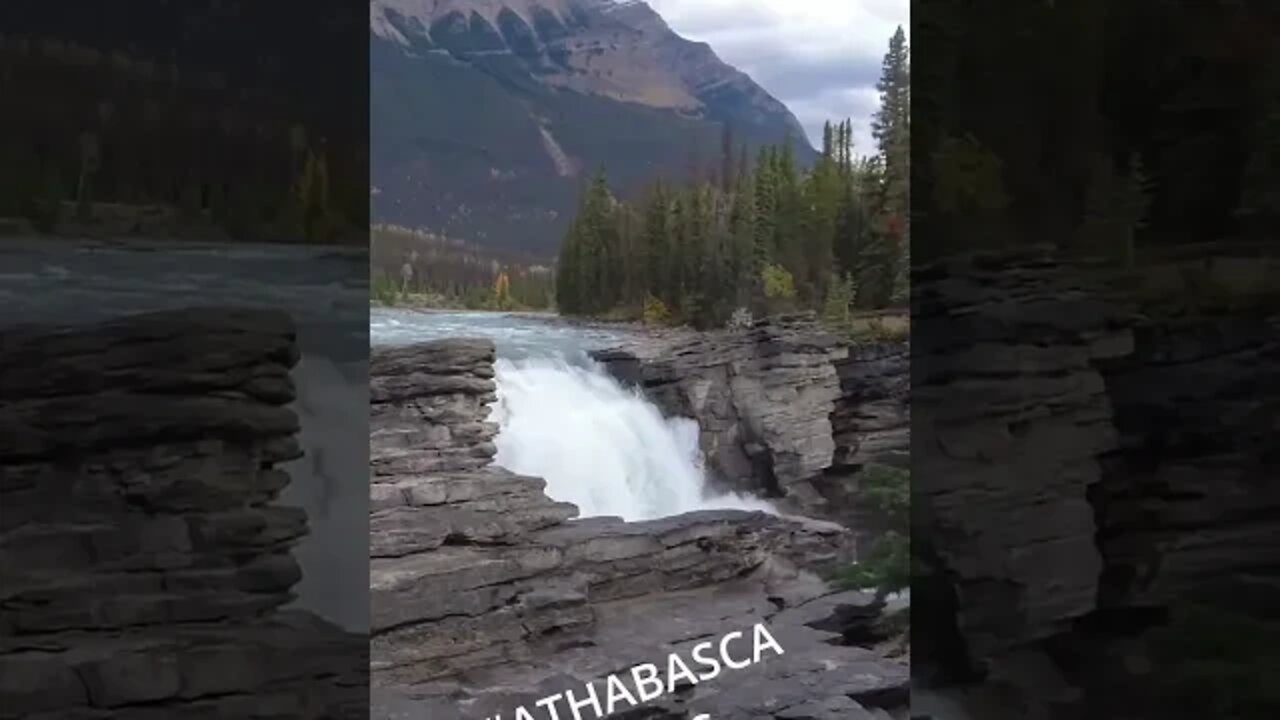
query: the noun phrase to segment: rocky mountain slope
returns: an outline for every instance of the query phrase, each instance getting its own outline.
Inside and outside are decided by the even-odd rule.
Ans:
[[[723,127],[730,126],[735,145],[755,146],[792,137],[802,163],[815,155],[794,115],[746,75],[719,59],[709,45],[681,38],[644,2],[606,0],[370,0],[373,220],[425,227],[497,247],[527,249],[551,256],[572,212],[584,174],[605,166],[618,191],[632,192],[657,175],[688,174],[692,167],[718,168]]]

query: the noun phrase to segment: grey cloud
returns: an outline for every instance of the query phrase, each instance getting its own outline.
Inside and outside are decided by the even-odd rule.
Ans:
[[[799,51],[787,43],[785,38],[773,38],[755,28],[739,33],[722,31],[706,34],[706,40],[721,58],[743,71],[792,110],[805,128],[811,142],[820,145],[823,122],[853,118],[855,127],[868,124],[877,104],[872,93],[880,75],[881,51],[877,48],[858,48],[841,55],[812,56]]]
[[[850,25],[843,9],[836,25],[850,27],[851,32],[819,33],[817,38],[801,24],[789,28],[778,24],[778,8],[770,8],[767,0],[658,0],[652,4],[667,15],[674,31],[686,37],[707,42],[722,59],[748,74],[765,89],[788,106],[799,119],[813,143],[820,144],[824,121],[852,118],[856,143],[863,153],[870,151],[870,121],[877,105],[874,89],[894,22],[906,25],[908,9],[905,0],[858,0],[857,16],[868,20]]]
[[[855,93],[847,91],[834,91],[807,97],[782,98],[802,122],[811,141],[817,146],[821,145],[823,123],[829,120],[852,120],[855,151],[860,154],[870,153],[874,146],[870,128],[871,118],[877,106],[877,99],[868,93]]]
[[[805,127],[811,143],[820,144],[822,123],[852,118],[856,125],[868,122],[877,107],[874,90],[880,71],[879,62],[855,61],[844,58],[821,58],[789,57],[781,55],[748,67],[739,66],[763,87],[789,107]]]
[[[753,78],[764,87],[794,98],[810,98],[836,90],[862,89],[874,87],[879,77],[880,71],[878,64],[869,64],[865,62],[853,63],[844,58],[828,58],[813,60],[805,58],[784,58],[777,58],[753,68],[749,71]]]

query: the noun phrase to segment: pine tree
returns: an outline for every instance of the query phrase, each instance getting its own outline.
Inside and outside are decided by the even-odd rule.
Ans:
[[[610,194],[602,171],[583,190],[579,210],[566,234],[555,279],[557,301],[563,313],[592,315],[625,309],[638,312],[648,322],[685,321],[700,327],[724,326],[736,308],[768,312],[797,306],[818,310],[836,325],[844,324],[851,306],[875,308],[905,300],[910,257],[907,245],[909,102],[905,33],[899,30],[891,41],[880,90],[884,104],[873,128],[877,143],[875,155],[858,157],[853,153],[852,121],[828,122],[823,127],[822,152],[812,167],[802,172],[797,166],[793,141],[758,148],[753,167],[743,146],[735,164],[730,128],[722,130],[719,168],[709,165],[705,176],[692,171],[688,181],[672,187],[657,181],[639,204],[619,201]]]
[[[755,239],[755,250],[758,264],[762,267],[773,260],[777,254],[776,239],[778,182],[773,148],[767,147],[761,150],[757,158],[755,178],[755,214],[756,218]]]
[[[803,302],[812,299],[813,286],[809,279],[809,264],[802,238],[805,230],[803,198],[794,157],[794,147],[789,136],[775,156],[774,167],[777,182],[773,245],[775,249],[774,259],[784,266],[795,281],[798,295]]]
[[[556,274],[556,293],[558,306],[561,312],[573,315],[586,313],[588,309],[588,295],[593,290],[589,283],[591,271],[586,250],[587,213],[589,193],[584,191],[578,212],[567,231],[562,246]]]
[[[909,258],[910,192],[910,82],[909,53],[904,30],[899,26],[891,39],[882,66],[882,74],[877,86],[880,96],[880,107],[873,120],[873,135],[876,139],[883,168],[882,200],[878,215],[877,232],[883,235],[881,267],[893,278],[880,301],[889,302],[891,296],[901,297],[906,291],[902,285],[906,276],[902,268],[904,256]]]
[[[853,297],[853,282],[850,274],[842,277],[836,276],[830,278],[822,315],[824,322],[830,327],[842,332],[849,330],[850,314],[850,307]]]
[[[682,276],[685,281],[679,302],[680,310],[686,314],[695,313],[700,307],[706,292],[704,285],[704,266],[707,261],[708,247],[708,239],[710,227],[706,193],[702,184],[696,184],[687,191],[685,201],[682,205],[682,227],[683,259]]]
[[[579,214],[575,221],[576,227],[574,268],[575,276],[571,282],[576,295],[573,302],[581,313],[593,315],[610,309],[617,298],[617,269],[611,264],[612,256],[617,254],[617,229],[612,213],[612,200],[604,171],[600,170],[589,181]]]
[[[731,202],[729,229],[731,248],[730,270],[734,292],[734,307],[750,307],[758,292],[758,277],[763,264],[756,250],[756,206],[752,175],[744,163],[740,168]]]
[[[644,260],[646,268],[646,281],[645,286],[648,293],[661,300],[664,306],[670,306],[675,295],[674,288],[676,279],[672,274],[672,236],[670,224],[670,200],[665,186],[659,181],[653,188],[650,194],[644,217],[641,244],[644,249]]]
[[[722,133],[720,179],[719,188],[726,193],[730,192],[735,181],[734,162],[734,148],[732,126],[726,123],[723,127]]]

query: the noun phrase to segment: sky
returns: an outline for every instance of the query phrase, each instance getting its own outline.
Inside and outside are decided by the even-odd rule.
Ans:
[[[804,126],[812,143],[820,146],[824,121],[848,118],[853,122],[856,153],[871,153],[874,145],[870,132],[871,117],[879,104],[875,86],[891,35],[899,24],[909,33],[909,0],[658,0],[646,0],[676,32],[688,39],[708,42],[721,59],[743,71],[790,108]]]

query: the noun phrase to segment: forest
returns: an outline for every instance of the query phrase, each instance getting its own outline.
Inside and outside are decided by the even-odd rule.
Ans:
[[[193,235],[215,239],[290,242],[364,242],[368,225],[368,142],[363,97],[334,97],[335,93],[362,87],[333,75],[326,84],[315,82],[317,43],[325,43],[329,65],[344,62],[335,52],[347,32],[341,29],[283,47],[276,41],[270,54],[226,51],[227,32],[258,29],[265,49],[272,29],[290,21],[287,12],[250,3],[194,3],[177,9],[152,0],[138,4],[139,23],[127,23],[105,6],[62,21],[51,7],[25,19],[21,33],[9,25],[0,37],[0,96],[11,99],[0,119],[0,219],[27,232],[50,234]],[[186,27],[181,36],[164,28]]]
[[[545,310],[552,307],[554,278],[551,268],[528,257],[490,251],[465,241],[429,231],[388,224],[374,224],[370,232],[370,284],[372,301],[385,306],[408,305],[477,310]]]
[[[903,306],[907,301],[910,259],[910,60],[905,34],[900,27],[890,41],[878,87],[881,103],[873,121],[874,154],[859,157],[853,150],[851,121],[825,125],[821,154],[809,170],[798,168],[789,142],[762,148],[753,159],[733,142],[731,127],[723,133],[718,167],[678,184],[657,180],[643,198],[629,203],[611,194],[605,169],[591,178],[560,251],[556,277],[556,305],[561,314],[688,324],[701,328],[722,327],[736,316],[800,309],[815,309],[832,322],[846,322],[850,311]]]
[[[733,319],[791,310],[814,309],[833,325],[847,326],[853,313],[891,309],[901,316],[907,302],[910,260],[910,61],[905,32],[899,27],[889,42],[877,86],[881,103],[871,125],[876,147],[866,154],[855,152],[851,120],[826,124],[819,156],[807,168],[797,157],[790,139],[749,152],[746,143],[735,143],[733,128],[724,127],[717,153],[692,152],[687,170],[678,177],[655,178],[646,190],[624,198],[614,191],[606,168],[600,168],[587,182],[553,268],[528,256],[519,258],[422,229],[377,224],[371,232],[371,290],[373,302],[476,309],[556,310],[567,315],[711,328],[724,326]]]
[[[1006,5],[984,0],[963,12],[946,3],[924,2],[913,8],[913,42],[928,49],[917,72],[926,94],[917,99],[914,152],[930,162],[915,165],[915,251],[918,263],[976,250],[1039,245],[1082,256],[1111,256],[1117,263],[1138,264],[1207,242],[1270,246],[1280,206],[1274,180],[1280,164],[1280,65],[1273,60],[1280,5],[1253,0],[1212,0],[1201,3],[1170,3],[1148,0],[1120,4],[1095,1]],[[988,49],[998,44],[1016,63],[990,57]]]

